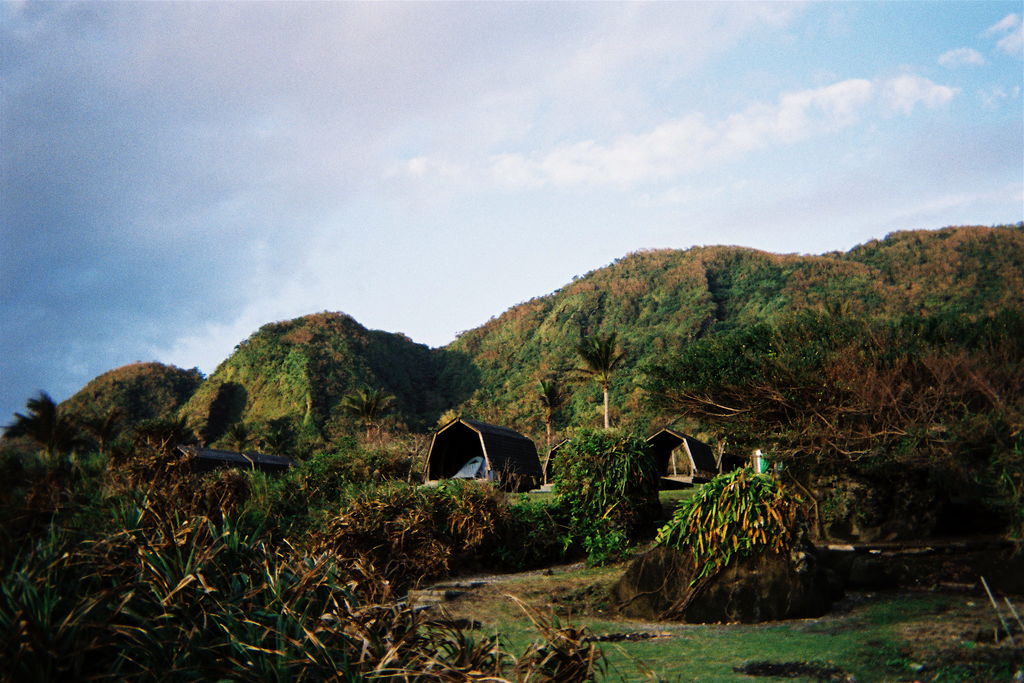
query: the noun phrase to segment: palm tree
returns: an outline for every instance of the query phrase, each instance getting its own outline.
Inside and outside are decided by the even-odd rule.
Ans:
[[[227,443],[239,452],[243,452],[248,449],[253,439],[253,434],[249,427],[246,423],[240,421],[231,424],[225,436]]]
[[[597,335],[582,339],[577,346],[577,352],[585,366],[580,371],[599,380],[602,386],[604,406],[604,429],[610,428],[609,405],[609,388],[611,375],[623,362],[625,354],[617,351],[616,334],[613,332],[605,336]]]
[[[106,455],[108,447],[120,434],[122,413],[119,409],[113,408],[103,417],[95,415],[81,419],[82,426],[94,439],[101,455]]]
[[[539,388],[538,399],[545,412],[545,416],[544,420],[546,431],[547,447],[547,451],[550,452],[552,439],[552,430],[553,418],[556,411],[564,405],[567,397],[562,387],[557,378],[550,377],[539,381]]]
[[[379,428],[378,419],[388,411],[395,399],[393,395],[381,389],[363,387],[350,393],[343,398],[340,405],[345,412],[361,421],[369,437],[372,428]]]
[[[171,453],[176,446],[195,442],[195,432],[189,424],[185,416],[177,418],[154,418],[137,422],[132,429],[132,436],[135,448],[139,448],[144,446],[165,453]]]
[[[26,402],[27,414],[14,413],[15,420],[4,428],[6,436],[11,437],[27,436],[42,446],[47,456],[70,452],[80,446],[83,442],[76,426],[70,419],[60,414],[58,406],[46,392],[40,391],[38,396],[30,399]]]

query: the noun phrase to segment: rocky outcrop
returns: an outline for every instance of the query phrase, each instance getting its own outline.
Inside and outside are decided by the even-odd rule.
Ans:
[[[612,602],[623,616],[647,620],[675,620],[695,623],[734,622],[752,623],[772,620],[820,616],[828,610],[831,600],[830,589],[823,570],[819,567],[812,549],[808,548],[785,555],[765,552],[749,557],[736,557],[722,570],[691,585],[695,573],[694,564],[688,555],[664,546],[659,546],[633,561],[622,578],[612,587]]]

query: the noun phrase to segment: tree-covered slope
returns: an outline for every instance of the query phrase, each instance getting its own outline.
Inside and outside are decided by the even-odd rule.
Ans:
[[[542,412],[536,397],[538,379],[553,373],[568,379],[578,364],[575,346],[584,335],[616,333],[628,358],[613,380],[613,400],[622,420],[639,422],[643,427],[658,416],[643,409],[643,368],[682,350],[692,340],[809,309],[856,316],[885,317],[955,313],[972,316],[1003,308],[1024,308],[1024,230],[1020,225],[1000,228],[948,228],[943,230],[897,233],[846,252],[815,256],[774,254],[740,247],[700,247],[683,251],[662,250],[634,253],[578,279],[552,294],[520,304],[482,326],[461,335],[448,349],[469,355],[480,374],[480,387],[463,408],[464,412],[511,423],[536,435],[542,433]],[[596,425],[600,417],[600,389],[594,382],[574,385],[571,401],[562,413],[562,422]]]
[[[122,424],[133,424],[143,420],[174,417],[182,405],[186,403],[203,381],[203,375],[196,369],[186,370],[170,365],[153,362],[141,362],[123,366],[97,376],[75,394],[60,405],[61,412],[72,418],[103,418],[116,410]]]
[[[382,389],[394,395],[396,414],[412,428],[420,428],[435,421],[442,410],[446,409],[459,392],[452,388],[448,372],[457,369],[456,354],[431,349],[401,335],[366,329],[348,315],[326,312],[265,325],[236,347],[235,352],[218,367],[180,412],[202,431],[205,441],[215,441],[236,421],[254,425],[279,420],[289,421],[292,427],[309,435],[324,435],[345,419],[338,405],[347,394],[363,387]],[[473,373],[464,370],[455,374],[465,378]]]

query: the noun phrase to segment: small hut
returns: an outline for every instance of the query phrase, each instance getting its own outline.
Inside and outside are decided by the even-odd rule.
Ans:
[[[294,464],[290,458],[253,452],[239,452],[202,448],[192,445],[180,445],[177,449],[187,457],[191,468],[196,471],[204,472],[222,468],[236,468],[258,470],[270,473],[277,473],[285,471]]]
[[[671,487],[672,483],[683,484],[706,481],[715,476],[718,466],[710,446],[690,436],[666,427],[648,438],[647,442],[659,467],[664,487]]]
[[[450,478],[483,479],[495,481],[504,489],[523,491],[529,490],[539,485],[544,477],[535,445],[532,440],[511,429],[464,418],[457,418],[439,430],[433,438],[427,460],[426,479],[428,483]]]

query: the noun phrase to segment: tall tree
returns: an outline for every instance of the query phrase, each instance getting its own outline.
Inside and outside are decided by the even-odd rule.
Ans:
[[[364,387],[347,394],[342,400],[340,404],[344,411],[362,422],[368,437],[373,428],[380,429],[379,420],[389,410],[395,399],[393,395],[379,388]]]
[[[609,396],[610,379],[613,373],[622,363],[625,357],[624,353],[618,351],[616,333],[612,332],[606,336],[596,335],[582,339],[577,346],[577,352],[584,364],[580,371],[600,381],[603,393],[604,417],[604,429],[610,428]]]
[[[239,421],[234,423],[229,427],[225,436],[227,443],[239,452],[244,452],[249,448],[253,440],[254,434],[247,423]]]
[[[104,416],[94,415],[88,416],[80,419],[83,429],[91,435],[99,450],[100,454],[106,455],[110,445],[119,435],[121,431],[122,413],[118,408],[111,408]]]
[[[550,457],[552,442],[552,428],[554,415],[565,403],[566,395],[558,379],[553,376],[539,381],[539,388],[538,399],[545,413],[544,421],[546,432],[546,458]]]
[[[14,413],[15,420],[5,427],[5,435],[11,437],[26,436],[37,442],[48,456],[70,452],[82,444],[82,440],[75,424],[69,419],[61,414],[56,403],[46,392],[41,391],[38,396],[30,399],[26,402],[27,414]]]

